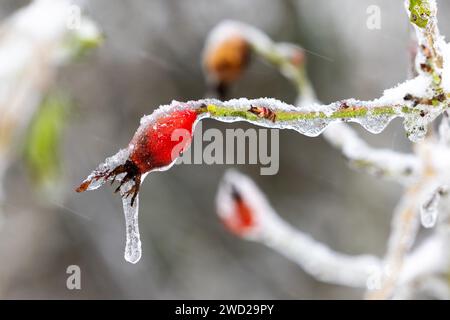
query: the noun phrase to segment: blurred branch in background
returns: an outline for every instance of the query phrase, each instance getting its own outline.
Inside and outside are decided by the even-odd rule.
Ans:
[[[18,156],[17,152],[22,144],[25,133],[33,119],[40,122],[43,117],[49,117],[49,101],[45,101],[41,109],[40,106],[43,99],[49,93],[55,80],[57,68],[71,61],[74,57],[78,57],[89,48],[98,44],[101,38],[98,30],[95,24],[81,15],[76,6],[69,1],[45,0],[36,0],[14,14],[5,21],[0,28],[0,116],[0,203],[5,195],[2,184],[3,178],[10,162],[16,160]],[[43,126],[37,124],[38,128],[34,127],[34,133],[47,135],[44,139],[52,139],[49,135],[60,134],[59,130],[52,132],[37,130]],[[50,151],[35,149],[47,144],[34,145],[29,143],[26,147],[33,148],[27,154]],[[39,112],[46,114],[34,117]],[[59,122],[63,118],[59,118],[54,121]],[[51,112],[56,115],[56,108]],[[42,137],[33,137],[34,140]]]
[[[29,227],[28,231],[15,232],[13,241],[2,241],[0,252],[7,263],[3,264],[0,273],[0,297],[4,295],[21,275],[19,270],[30,263],[39,253],[39,242],[47,239],[40,232],[57,234],[55,216],[50,214],[34,215],[27,209],[15,207],[8,197],[12,196],[13,188],[5,185],[5,175],[13,164],[23,160],[36,189],[40,191],[41,205],[58,199],[61,204],[67,189],[62,182],[64,181],[61,171],[60,145],[63,138],[63,127],[69,115],[69,102],[54,87],[58,69],[83,55],[90,49],[99,44],[101,36],[97,27],[94,23],[82,15],[81,8],[67,0],[35,0],[11,15],[0,25],[0,223],[0,233],[3,239],[11,238],[8,232],[14,232],[16,226]],[[14,213],[4,217],[7,207],[9,214],[14,207]],[[25,191],[21,190],[21,197],[27,198]],[[23,252],[31,252],[28,256]]]

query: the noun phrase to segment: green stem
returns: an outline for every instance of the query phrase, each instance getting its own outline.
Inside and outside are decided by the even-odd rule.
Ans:
[[[302,96],[304,101],[312,102],[317,100],[316,99],[315,93],[309,80],[306,72],[304,64],[296,65],[291,62],[278,51],[274,45],[269,49],[260,47],[253,43],[251,47],[255,53],[265,61],[271,64],[277,68],[283,73],[282,69],[289,70],[289,75],[286,76],[296,87],[297,91],[302,92]]]
[[[329,105],[339,107],[334,111],[330,112],[316,111],[307,111],[299,109],[287,110],[283,109],[267,108],[276,115],[274,123],[278,122],[304,120],[327,119],[356,120],[359,118],[365,118],[369,116],[403,116],[412,113],[419,113],[419,110],[405,105],[395,105],[371,106],[369,101],[367,107],[358,102],[357,105],[353,102],[344,101]],[[203,113],[208,112],[212,117],[219,118],[225,118],[229,117],[242,118],[242,120],[259,121],[263,119],[263,116],[259,116],[249,111],[251,107],[258,106],[256,99],[254,104],[250,99],[248,105],[243,106],[240,103],[238,107],[229,106],[229,103],[209,103],[198,113]],[[325,108],[330,106],[323,106]]]

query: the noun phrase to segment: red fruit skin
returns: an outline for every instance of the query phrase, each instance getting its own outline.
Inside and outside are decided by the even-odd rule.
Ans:
[[[228,217],[223,219],[225,226],[233,233],[239,236],[243,236],[255,227],[256,222],[251,209],[242,199],[238,199],[240,200],[235,201],[235,213]]]
[[[176,129],[184,129],[189,135],[189,139],[192,135],[193,126],[198,116],[196,111],[192,109],[178,110],[160,118],[155,122],[151,122],[145,127],[137,132],[129,144],[134,146],[131,154],[130,159],[138,168],[141,174],[159,168],[166,166],[173,162],[172,153],[173,149],[177,146],[183,152],[189,147],[191,140],[181,136],[177,141],[172,141],[172,135]]]

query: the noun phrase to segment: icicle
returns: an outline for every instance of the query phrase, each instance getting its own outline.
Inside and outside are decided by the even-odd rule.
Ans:
[[[421,223],[425,228],[429,228],[433,227],[436,223],[438,216],[438,208],[439,202],[442,196],[447,194],[448,190],[448,186],[440,186],[428,197],[420,207]]]
[[[126,234],[126,241],[124,257],[126,261],[135,264],[140,260],[142,252],[141,249],[141,242],[140,238],[138,222],[139,200],[139,194],[136,198],[133,207],[131,204],[131,197],[124,197],[122,198],[124,214],[125,218]]]
[[[379,115],[377,116],[373,115],[369,115],[365,118],[358,120],[353,122],[355,122],[359,123],[362,127],[371,133],[376,134],[377,134],[383,131],[388,125],[396,116],[386,115]]]

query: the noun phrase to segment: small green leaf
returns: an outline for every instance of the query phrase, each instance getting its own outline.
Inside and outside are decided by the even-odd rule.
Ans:
[[[60,171],[60,150],[62,129],[66,120],[69,107],[69,103],[68,99],[60,95],[48,95],[43,101],[30,125],[26,139],[24,152],[25,162],[28,168],[34,182],[40,185],[53,181],[58,178]]]

